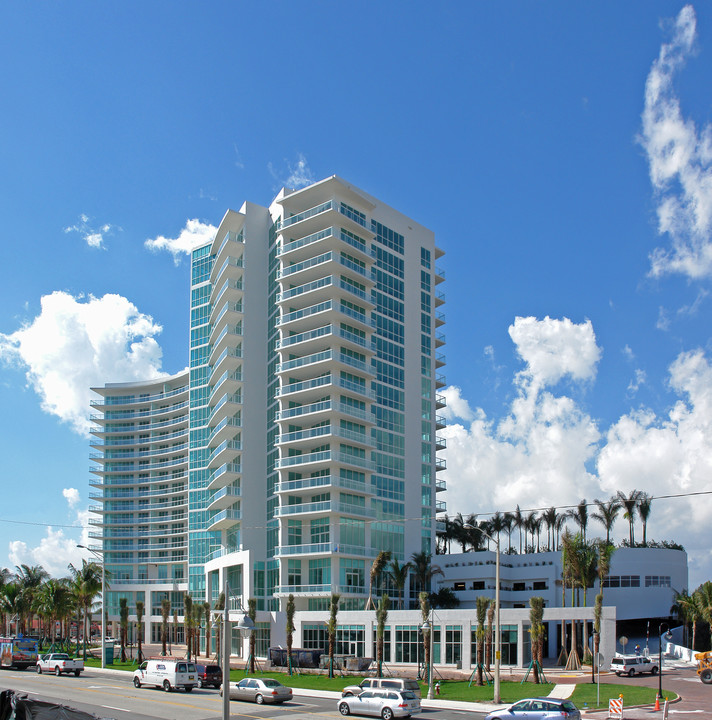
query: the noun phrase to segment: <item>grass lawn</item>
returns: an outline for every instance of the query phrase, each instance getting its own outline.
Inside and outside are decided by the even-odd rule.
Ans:
[[[600,683],[600,704],[596,705],[597,695],[596,685],[592,683],[578,683],[571,699],[580,710],[586,705],[590,708],[607,708],[610,698],[616,699],[623,694],[624,708],[636,705],[654,704],[658,688],[604,683]],[[670,700],[677,699],[677,693],[663,690],[663,696]]]

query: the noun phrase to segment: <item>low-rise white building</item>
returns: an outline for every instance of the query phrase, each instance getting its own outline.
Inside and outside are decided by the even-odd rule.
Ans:
[[[615,606],[617,621],[669,617],[676,593],[688,589],[687,555],[684,551],[664,548],[617,548],[612,556],[610,573],[603,586],[604,606]],[[502,608],[528,608],[530,597],[541,596],[547,608],[571,606],[570,588],[563,598],[561,552],[541,552],[518,555],[502,554],[500,559],[501,603]],[[441,568],[444,574],[436,577],[437,589],[445,587],[452,590],[463,608],[474,608],[477,596],[483,595],[494,598],[496,554],[493,550],[434,556],[433,562]],[[586,593],[586,605],[593,607],[598,588],[598,583]],[[578,601],[583,606],[583,593]]]

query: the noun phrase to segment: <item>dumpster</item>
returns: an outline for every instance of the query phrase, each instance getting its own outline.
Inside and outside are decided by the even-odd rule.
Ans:
[[[114,661],[114,644],[109,644],[104,646],[104,657],[105,665],[112,665]]]

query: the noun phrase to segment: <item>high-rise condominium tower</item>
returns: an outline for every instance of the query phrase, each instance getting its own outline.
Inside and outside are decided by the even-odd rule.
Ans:
[[[336,176],[295,191],[283,189],[268,208],[249,203],[226,213],[213,241],[191,253],[189,372],[143,384],[109,384],[95,391],[103,396],[94,425],[101,444],[94,486],[101,489],[98,525],[113,593],[143,593],[149,624],[167,596],[174,611],[186,588],[195,600],[214,602],[227,583],[230,596],[256,599],[258,609],[280,609],[280,600],[293,593],[297,609],[326,609],[332,593],[340,593],[342,609],[363,609],[369,592],[369,570],[378,551],[386,550],[403,563],[415,552],[434,552],[436,493],[446,487],[435,476],[445,464],[435,455],[445,444],[435,433],[445,425],[436,412],[444,406],[441,389],[443,297],[436,287],[444,279],[434,262],[441,255],[429,230]],[[385,581],[376,591],[399,592]]]

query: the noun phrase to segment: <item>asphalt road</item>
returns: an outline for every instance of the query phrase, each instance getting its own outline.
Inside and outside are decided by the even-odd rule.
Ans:
[[[217,689],[194,689],[190,694],[179,690],[167,693],[160,689],[148,687],[134,688],[131,674],[103,673],[89,669],[79,677],[70,676],[38,675],[31,671],[0,670],[0,689],[10,689],[33,698],[70,706],[102,717],[120,720],[222,720],[222,700]],[[305,720],[316,716],[326,719],[342,718],[336,708],[336,700],[307,697],[299,697],[288,703],[276,706],[254,704],[235,701],[231,701],[231,718],[255,720]],[[462,720],[464,716],[475,719],[484,717],[484,713],[447,709],[424,708],[419,717],[441,720]]]

